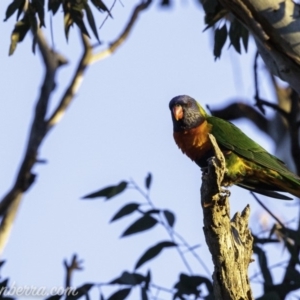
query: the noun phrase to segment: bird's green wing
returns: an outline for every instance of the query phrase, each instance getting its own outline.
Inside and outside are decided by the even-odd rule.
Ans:
[[[208,123],[212,125],[212,130],[211,132],[217,140],[218,144],[253,162],[278,172],[283,176],[288,178],[293,181],[297,184],[299,184],[299,178],[287,169],[282,161],[277,158],[269,153],[257,143],[251,139],[246,135],[237,127],[233,124],[217,117],[209,116],[207,119]]]

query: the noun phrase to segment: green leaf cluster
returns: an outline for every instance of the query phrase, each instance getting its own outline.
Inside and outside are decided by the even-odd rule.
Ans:
[[[16,13],[16,22],[11,35],[11,42],[9,50],[9,55],[13,55],[18,43],[22,42],[30,29],[35,37],[38,27],[45,27],[45,0],[13,0],[7,7],[4,21],[6,21]],[[54,16],[61,7],[64,15],[64,30],[67,41],[68,40],[70,28],[74,24],[76,24],[82,33],[90,37],[87,29],[85,23],[86,22],[84,16],[86,16],[87,21],[96,39],[100,42],[97,28],[94,16],[91,8],[91,4],[100,12],[106,12],[111,16],[110,11],[102,0],[48,0],[48,9]],[[32,47],[34,52],[36,41],[34,37]]]
[[[249,37],[249,33],[245,26],[237,19],[231,14],[216,0],[203,0],[202,5],[205,12],[205,22],[207,25],[204,30],[204,31],[211,27],[215,28],[214,29],[214,48],[213,52],[215,57],[215,59],[220,58],[222,50],[229,35],[230,43],[238,53],[241,53],[241,41],[242,41],[245,51],[247,51]],[[223,26],[217,26],[218,23],[222,23],[223,20]],[[229,22],[229,30],[226,28]]]

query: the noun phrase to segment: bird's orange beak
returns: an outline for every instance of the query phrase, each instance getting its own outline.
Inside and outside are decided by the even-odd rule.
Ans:
[[[183,118],[183,110],[181,105],[175,105],[172,110],[173,112],[174,117],[176,120],[177,121]]]

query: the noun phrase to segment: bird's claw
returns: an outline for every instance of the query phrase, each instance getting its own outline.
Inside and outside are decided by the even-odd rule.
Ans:
[[[228,189],[223,189],[225,188],[221,189],[219,195],[222,197],[226,196],[224,197],[230,197],[231,193]]]

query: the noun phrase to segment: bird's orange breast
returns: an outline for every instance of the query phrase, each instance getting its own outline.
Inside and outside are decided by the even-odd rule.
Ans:
[[[202,124],[195,128],[179,132],[174,132],[173,136],[175,141],[178,146],[188,157],[194,161],[201,159],[212,147],[208,134],[210,133],[212,125],[208,124],[205,120]]]

